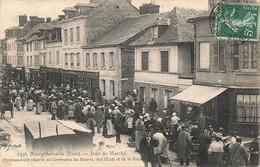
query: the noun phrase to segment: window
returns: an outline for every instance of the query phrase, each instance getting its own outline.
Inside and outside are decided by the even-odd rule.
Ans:
[[[29,66],[29,56],[27,56],[27,66]]]
[[[71,55],[70,60],[71,64],[71,68],[74,68],[74,56],[72,52]]]
[[[73,38],[74,40],[73,33],[73,28],[70,28],[70,43],[73,43]]]
[[[158,26],[154,26],[156,27],[152,27],[152,38],[154,39],[158,39]]]
[[[68,55],[69,54],[65,53],[65,66],[67,69],[68,65]]]
[[[164,72],[168,72],[168,63],[169,65],[168,60],[168,51],[161,51],[161,71]]]
[[[157,95],[158,89],[152,88],[151,91],[151,98],[154,98],[152,99],[157,100]]]
[[[86,53],[86,67],[89,68],[90,66],[90,54],[88,53]]]
[[[50,52],[49,50],[49,64],[53,63],[52,62],[51,50]]]
[[[26,51],[29,51],[29,44],[28,42],[26,46],[28,47],[26,47]]]
[[[105,80],[101,80],[101,84],[103,84],[101,86],[102,96],[106,96],[106,84]]]
[[[34,65],[33,64],[32,56],[30,56],[30,66]]]
[[[233,66],[234,70],[239,70],[239,65],[240,67],[239,63],[240,65],[239,60],[239,43],[238,42],[234,42],[233,49]]]
[[[76,40],[79,41],[80,41],[80,27],[77,27],[76,30]]]
[[[142,52],[142,70],[148,70],[148,52]]]
[[[46,65],[46,55],[43,55],[43,65]]]
[[[46,49],[46,44],[44,40],[43,43],[43,49]]]
[[[110,94],[113,96],[115,96],[115,85],[114,81],[110,80],[110,90],[111,88]]]
[[[224,58],[225,52],[224,54],[225,48],[225,42],[223,41],[219,41],[221,42],[216,42],[213,44],[214,54],[214,62],[213,66],[215,70],[224,70],[225,68],[225,64],[224,60],[225,56]]]
[[[168,102],[169,98],[170,99],[172,92],[171,90],[165,90],[164,95],[164,108],[167,108]]]
[[[145,93],[146,95],[146,88],[144,87],[140,87],[140,102],[145,102],[146,98]]]
[[[105,68],[105,53],[103,51],[101,54],[101,68]]]
[[[34,59],[34,63],[36,66],[40,65],[39,62],[39,55],[35,55]]]
[[[32,43],[30,43],[30,51],[32,51]]]
[[[80,65],[80,53],[77,53],[77,66],[79,69]]]
[[[67,44],[68,42],[68,30],[66,29],[64,29],[64,43]]]
[[[257,42],[247,42],[242,45],[241,46],[241,70],[245,72],[257,72],[258,66],[258,61],[257,57],[259,56],[258,53],[258,46]]]
[[[93,53],[93,68],[97,68],[97,53]]]
[[[60,60],[59,51],[56,51],[56,64],[60,64]]]
[[[200,42],[199,45],[199,49],[200,55],[199,60],[200,58],[199,62],[199,65],[200,69],[209,69],[209,42]]]
[[[260,105],[260,95],[237,95],[237,122],[258,122],[260,121],[259,119],[260,113],[259,115],[260,109],[259,111]]]
[[[109,68],[114,68],[114,52],[109,52]]]

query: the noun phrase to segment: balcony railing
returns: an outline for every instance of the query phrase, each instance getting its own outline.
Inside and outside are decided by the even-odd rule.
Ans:
[[[179,74],[179,78],[182,79],[194,79],[194,74]]]

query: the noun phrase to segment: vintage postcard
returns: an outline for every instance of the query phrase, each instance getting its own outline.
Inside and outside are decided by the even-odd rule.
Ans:
[[[237,167],[259,167],[260,117],[260,57],[259,40],[260,26],[259,20],[260,0],[0,0],[0,137],[0,167],[7,167],[84,167],[176,167],[185,165],[195,167]]]

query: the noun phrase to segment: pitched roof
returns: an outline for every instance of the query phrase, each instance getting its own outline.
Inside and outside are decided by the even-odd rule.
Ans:
[[[95,3],[77,3],[74,7],[74,8],[79,7],[95,7],[99,5]]]
[[[145,30],[149,27],[155,25],[157,22],[157,18],[161,18],[166,16],[170,12],[166,12],[164,13],[150,14],[140,15],[135,17],[129,18],[126,19],[106,33],[98,39],[93,42],[90,47],[102,46],[113,45],[117,45],[125,42],[139,33]]]
[[[152,39],[152,34],[150,29],[145,32],[145,33],[130,44],[132,46],[143,45],[162,44],[166,43],[185,42],[193,42],[194,34],[194,26],[186,21],[191,17],[195,17],[203,11],[198,11],[191,9],[178,8],[174,8],[166,17],[170,18],[170,24],[163,34],[157,39]]]

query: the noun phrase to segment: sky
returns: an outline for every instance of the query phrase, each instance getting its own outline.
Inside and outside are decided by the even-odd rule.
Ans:
[[[28,16],[36,16],[45,18],[50,17],[55,20],[59,15],[63,14],[62,10],[66,7],[73,6],[78,3],[88,3],[90,0],[0,0],[0,39],[4,37],[4,30],[10,27],[14,26],[18,26],[18,16],[26,14]],[[193,8],[199,10],[208,10],[208,0],[153,0],[156,4],[160,5],[160,12],[170,11],[175,7]],[[152,0],[132,0],[132,4],[138,8],[145,3],[150,3]]]

